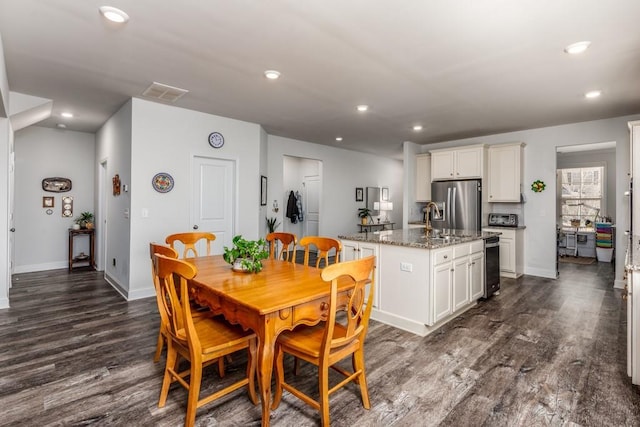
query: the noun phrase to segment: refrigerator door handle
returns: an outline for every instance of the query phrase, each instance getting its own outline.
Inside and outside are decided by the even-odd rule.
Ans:
[[[449,228],[456,229],[456,210],[455,206],[457,201],[456,196],[456,187],[453,187],[451,205],[451,227]]]
[[[451,212],[450,214],[451,204],[451,187],[447,187],[447,203],[445,212],[444,223],[444,228],[450,228],[450,224],[451,218],[450,220]]]

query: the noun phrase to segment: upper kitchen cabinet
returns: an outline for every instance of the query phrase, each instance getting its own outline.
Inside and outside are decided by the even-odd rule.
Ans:
[[[521,198],[523,175],[523,166],[522,168],[524,143],[510,143],[490,146],[488,150],[488,202],[520,202]]]
[[[428,154],[418,154],[416,157],[416,171],[415,194],[415,201],[420,202],[431,201],[431,175],[430,171],[431,167],[431,156]]]
[[[486,145],[475,145],[460,148],[435,150],[431,150],[431,181],[453,180],[464,179],[483,178]]]

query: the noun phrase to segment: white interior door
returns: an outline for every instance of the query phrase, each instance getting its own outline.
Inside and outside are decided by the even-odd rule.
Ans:
[[[106,262],[107,246],[107,207],[109,190],[112,190],[112,183],[107,177],[107,160],[100,163],[99,174],[99,182],[98,189],[99,193],[98,198],[98,204],[96,229],[97,237],[97,252],[96,256],[97,268],[98,271],[103,271],[106,269],[107,261]]]
[[[15,164],[15,152],[11,151],[9,158],[9,163],[8,202],[9,224],[9,229],[10,227],[8,242],[9,266],[9,278],[8,283],[10,288],[12,283],[10,279],[13,274],[14,264],[14,235],[15,231],[14,224],[14,186]]]
[[[192,200],[191,225],[194,230],[215,233],[216,239],[212,245],[212,254],[223,254],[223,246],[231,246],[234,233],[235,191],[235,161],[194,156],[192,172]],[[206,247],[203,242],[202,247],[197,247],[199,254],[206,254]]]
[[[303,211],[305,212],[304,221],[304,235],[307,236],[319,235],[320,207],[321,182],[319,176],[315,175],[316,176],[305,176],[303,183],[304,187],[303,202]]]

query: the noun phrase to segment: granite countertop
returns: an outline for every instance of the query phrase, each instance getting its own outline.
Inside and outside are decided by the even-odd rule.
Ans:
[[[385,244],[408,247],[427,249],[431,249],[440,248],[492,237],[501,234],[496,232],[484,232],[465,230],[435,230],[432,232],[439,236],[441,235],[447,237],[433,238],[426,238],[424,229],[418,228],[412,229],[402,229],[360,233],[349,235],[339,235],[338,238],[346,240]]]

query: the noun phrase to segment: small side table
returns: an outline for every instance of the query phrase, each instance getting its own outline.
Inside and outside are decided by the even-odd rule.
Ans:
[[[87,266],[95,269],[94,252],[94,243],[95,229],[69,229],[68,262],[69,266],[68,267],[69,272],[71,272],[74,266]],[[73,247],[75,238],[79,236],[89,236],[89,242],[90,252],[87,258],[79,258],[78,256],[74,256],[74,252]]]

